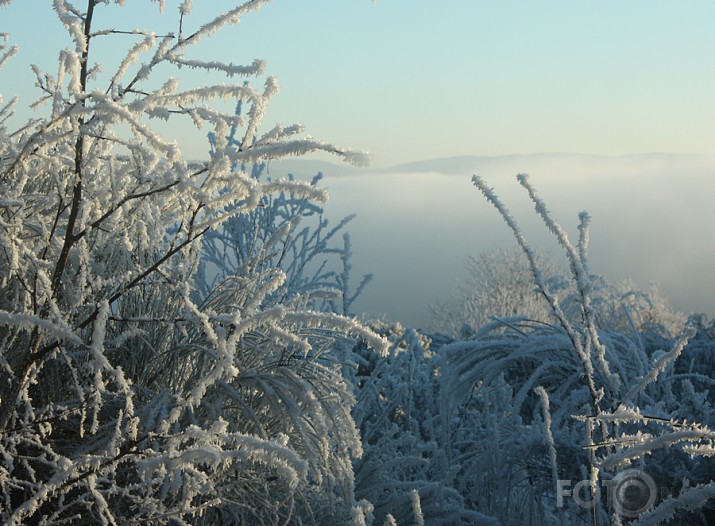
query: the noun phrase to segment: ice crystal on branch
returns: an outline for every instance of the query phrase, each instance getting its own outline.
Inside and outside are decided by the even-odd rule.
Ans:
[[[0,107],[0,370],[0,520],[3,524],[83,522],[88,524],[171,523],[281,522],[323,515],[346,521],[356,507],[351,459],[363,451],[350,411],[354,398],[341,368],[351,366],[345,352],[357,338],[381,349],[383,341],[353,320],[332,312],[312,312],[299,301],[282,302],[273,295],[287,277],[278,267],[250,266],[207,287],[198,270],[207,254],[203,238],[231,218],[252,214],[271,196],[288,195],[307,204],[326,199],[319,186],[295,181],[260,181],[244,170],[245,164],[323,149],[352,162],[356,153],[301,135],[301,127],[277,127],[262,133],[267,105],[278,90],[277,80],[269,76],[260,90],[244,83],[185,88],[165,72],[185,68],[251,77],[263,76],[266,63],[252,58],[245,66],[187,56],[197,42],[232,24],[267,1],[247,1],[198,25],[187,35],[192,3],[184,0],[177,16],[178,35],[156,35],[146,29],[95,27],[106,1],[86,0],[84,10],[65,0],[54,0],[52,6],[70,36],[71,46],[61,51],[56,77],[34,68],[40,93],[39,108],[47,100],[46,116],[9,131],[12,103]],[[209,162],[188,162],[174,138],[156,132],[154,119],[184,120],[217,136]],[[126,54],[105,80],[91,62],[97,42],[109,38],[126,44]],[[239,101],[246,107],[245,115],[224,114],[216,105],[224,99]],[[15,52],[1,48],[0,66]],[[236,141],[224,140],[230,130]]]

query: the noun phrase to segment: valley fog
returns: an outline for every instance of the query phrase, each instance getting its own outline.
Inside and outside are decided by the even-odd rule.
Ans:
[[[591,216],[590,269],[614,282],[630,277],[642,288],[653,280],[670,299],[673,307],[684,312],[713,313],[715,242],[715,210],[711,204],[715,186],[715,156],[657,154],[616,157],[553,154],[545,155],[451,158],[404,165],[385,170],[353,169],[327,163],[295,160],[270,165],[270,176],[278,178],[288,173],[307,179],[318,171],[325,173],[321,183],[331,194],[325,210],[332,223],[353,212],[358,216],[346,227],[353,240],[353,285],[366,273],[374,273],[374,278],[353,306],[353,312],[382,317],[416,327],[429,327],[429,305],[447,301],[457,281],[465,276],[464,263],[466,256],[516,246],[512,233],[495,210],[471,182],[473,172],[483,177],[517,219],[532,247],[563,258],[562,253],[537,215],[524,189],[516,182],[516,173],[526,173],[557,221],[566,229],[575,244],[577,237],[578,213],[585,209]]]

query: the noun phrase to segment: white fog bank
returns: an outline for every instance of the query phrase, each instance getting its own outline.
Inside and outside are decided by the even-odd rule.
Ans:
[[[516,183],[515,174],[526,172],[556,218],[575,240],[579,212],[586,209],[592,217],[590,258],[592,271],[615,281],[632,277],[643,288],[653,280],[670,299],[674,307],[685,312],[715,313],[715,205],[715,156],[657,154],[611,157],[563,154],[487,157],[458,157],[403,165],[386,170],[358,170],[319,162],[287,161],[270,166],[272,178],[290,172],[302,178],[321,170],[325,175],[323,182],[331,194],[325,211],[333,221],[353,212],[359,216],[347,227],[353,240],[355,282],[361,274],[372,272],[376,277],[354,305],[354,311],[380,315],[414,326],[429,326],[429,304],[445,301],[464,272],[463,261],[467,255],[516,245],[512,235],[494,208],[470,182],[473,172],[483,177],[515,215],[532,245],[561,255],[538,218],[524,190]]]

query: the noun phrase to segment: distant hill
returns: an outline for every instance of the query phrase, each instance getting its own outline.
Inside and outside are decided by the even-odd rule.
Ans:
[[[626,174],[634,170],[641,174],[650,167],[655,171],[662,171],[672,167],[674,173],[692,166],[715,166],[715,155],[692,154],[652,153],[615,156],[569,153],[539,153],[491,156],[469,155],[437,158],[400,164],[385,168],[367,167],[356,167],[345,163],[316,159],[296,158],[292,157],[271,161],[268,166],[267,175],[274,179],[283,178],[291,174],[299,179],[308,180],[320,172],[329,178],[384,173],[384,174],[435,173],[468,177],[474,174],[494,176],[501,174],[511,176],[520,173],[579,171],[595,173],[604,172],[611,173],[618,172]]]
[[[527,172],[548,167],[552,169],[561,168],[574,168],[612,171],[616,169],[628,170],[631,166],[637,166],[639,171],[649,165],[661,169],[668,166],[682,166],[691,162],[700,164],[705,159],[714,157],[701,154],[686,154],[652,153],[617,156],[565,153],[536,153],[538,154],[486,156],[471,155],[440,158],[401,164],[381,171],[396,173],[433,173],[469,175],[486,171],[507,171],[511,173]]]

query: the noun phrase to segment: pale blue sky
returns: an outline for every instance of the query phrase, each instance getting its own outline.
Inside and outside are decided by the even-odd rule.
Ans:
[[[541,1],[415,0],[380,0],[373,6],[369,0],[277,0],[245,18],[239,26],[228,28],[200,48],[201,54],[239,63],[266,58],[269,73],[277,76],[283,89],[272,105],[265,124],[302,122],[310,135],[346,146],[368,150],[376,166],[461,154],[489,155],[561,151],[612,155],[647,152],[715,152],[715,2],[708,0],[681,2],[654,0],[605,1],[545,0]],[[42,63],[55,73],[56,39],[65,33],[53,16],[50,0],[15,0],[0,12],[0,32],[11,32],[11,42],[21,45],[21,53],[0,74],[0,90],[7,99],[17,91],[28,104],[33,78],[27,63]],[[159,8],[147,0],[127,0],[128,7],[97,15],[97,23],[128,30],[151,19]],[[197,1],[188,26],[205,22],[222,5],[233,7],[237,2]],[[175,30],[175,1],[167,0],[167,12],[155,28],[159,31]],[[185,149],[189,157],[204,156],[205,146],[194,138]],[[111,45],[126,46],[133,37],[112,37]],[[110,61],[97,51],[93,58]],[[204,80],[197,76],[184,82]]]

